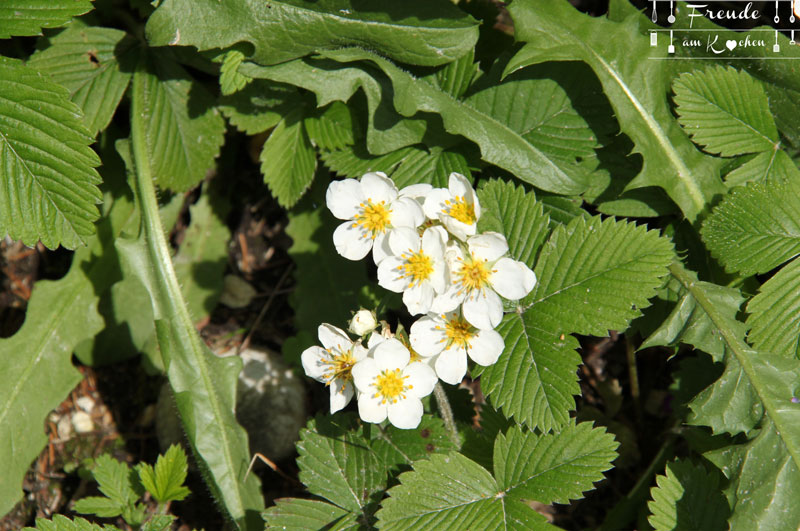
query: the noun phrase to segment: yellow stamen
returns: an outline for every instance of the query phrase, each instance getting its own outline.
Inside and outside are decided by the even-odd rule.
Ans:
[[[452,346],[467,348],[474,335],[474,328],[462,317],[455,317],[452,319],[446,321],[445,330],[447,338],[447,346],[444,348],[448,349]]]
[[[410,287],[417,285],[430,277],[433,271],[433,260],[422,251],[414,253],[412,252],[404,254],[405,263],[397,269],[401,269],[401,278],[410,278]]]
[[[453,201],[448,200],[444,201],[446,205],[444,213],[463,223],[470,225],[475,224],[477,220],[476,217],[473,203],[468,203],[463,196],[456,196]]]
[[[488,281],[491,272],[486,265],[486,261],[475,260],[471,258],[462,261],[460,270],[456,273],[463,289],[469,291],[481,289],[489,284]]]
[[[390,223],[390,215],[392,210],[385,207],[385,200],[374,204],[370,199],[366,202],[360,204],[361,212],[355,216],[354,220],[356,225],[363,227],[367,232],[371,233],[371,238],[374,239],[377,235],[385,232]]]
[[[399,397],[401,400],[406,398],[405,392],[413,387],[410,385],[405,385],[403,381],[409,377],[403,375],[400,369],[384,370],[375,378],[375,383],[373,384],[376,388],[376,394],[372,397],[381,397],[381,404],[390,403],[396,403]]]
[[[331,355],[326,359],[321,359],[322,363],[329,366],[328,370],[323,376],[326,381],[326,385],[330,385],[330,383],[337,379],[341,379],[346,382],[352,380],[352,368],[356,361],[352,353],[352,349],[345,352],[337,351],[330,349],[325,350]]]

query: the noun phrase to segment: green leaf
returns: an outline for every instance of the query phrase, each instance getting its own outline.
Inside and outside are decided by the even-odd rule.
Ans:
[[[164,455],[159,455],[154,469],[149,463],[141,463],[138,467],[139,476],[143,486],[148,490],[159,503],[182,500],[190,494],[190,490],[183,485],[187,472],[187,458],[182,448],[174,443]]]
[[[295,87],[260,79],[254,81],[238,92],[221,98],[219,109],[237,129],[251,135],[270,129],[279,123],[282,118],[294,108],[302,103],[303,99]]]
[[[588,219],[576,218],[567,225],[556,228],[543,248],[536,266],[537,284],[529,295],[522,301],[535,315],[540,327],[559,333],[574,333],[604,336],[610,330],[624,331],[631,320],[641,315],[640,309],[649,306],[648,299],[654,296],[674,255],[671,242],[645,227],[609,218],[604,220],[597,216]]]
[[[148,68],[141,74],[148,154],[155,181],[160,187],[175,191],[187,190],[205,178],[207,170],[211,168],[224,140],[224,121],[215,108],[213,98],[201,84],[195,82],[183,68],[162,54],[158,55],[151,53],[144,60]]]
[[[581,359],[575,350],[579,345],[577,340],[569,335],[561,336],[541,326],[532,312],[518,313],[514,312],[506,315],[497,330],[503,338],[505,346],[503,353],[495,364],[487,367],[477,367],[472,377],[480,375],[481,390],[491,398],[493,404],[502,408],[506,415],[515,417],[518,421],[545,431],[567,424],[570,412],[575,406],[573,395],[581,394],[577,379],[577,371]]]
[[[680,124],[691,134],[694,141],[704,146],[707,151],[724,156],[732,156],[755,152],[775,151],[779,142],[777,129],[771,115],[766,95],[760,82],[746,73],[730,67],[715,66],[706,70],[682,74],[673,84]]]
[[[373,496],[385,489],[386,471],[376,454],[369,448],[369,441],[363,432],[363,427],[353,429],[356,424],[356,417],[351,414],[341,414],[334,416],[323,414],[309,421],[307,428],[301,430],[301,437],[297,445],[299,456],[297,462],[300,469],[299,478],[311,493],[325,498],[342,508],[355,513],[365,512],[367,505],[374,501]]]
[[[751,181],[764,181],[768,183],[776,182],[781,183],[789,181],[800,182],[800,171],[788,155],[783,150],[772,150],[757,155],[753,158],[730,172],[725,177],[725,183],[730,188],[745,184]]]
[[[6,39],[13,36],[26,36],[41,35],[41,28],[54,28],[64,25],[69,22],[71,18],[89,12],[93,7],[90,0],[5,0],[0,7],[0,39]]]
[[[470,49],[467,53],[450,63],[439,69],[430,76],[426,76],[424,79],[432,82],[445,93],[450,94],[453,98],[460,99],[468,89],[479,72],[479,67],[478,63],[474,62],[474,49]]]
[[[191,221],[173,262],[189,312],[196,321],[212,313],[222,291],[224,273],[227,266],[230,232],[225,221],[231,206],[221,190],[222,183],[216,180],[206,187],[197,202],[189,208]]]
[[[729,481],[725,489],[732,511],[728,521],[729,529],[794,529],[800,527],[800,508],[791,494],[800,488],[800,474],[796,460],[791,457],[785,444],[771,422],[766,422],[758,436],[744,444],[727,446],[716,450],[704,453],[705,457],[721,469]]]
[[[365,149],[359,146],[349,146],[342,149],[331,151],[320,151],[320,157],[325,165],[339,176],[351,178],[358,178],[371,171],[382,171],[388,175],[392,173],[397,166],[410,157],[419,158],[425,158],[426,152],[422,149],[415,147],[407,147],[396,150],[383,155],[373,156]],[[422,177],[432,178],[431,173]]]
[[[522,261],[530,267],[534,266],[537,255],[549,232],[550,217],[544,212],[543,203],[537,202],[533,192],[526,192],[522,187],[500,180],[490,180],[478,190],[478,196],[481,207],[481,217],[479,221],[479,232],[490,231],[499,232],[505,236],[509,245],[509,253],[514,259]]]
[[[224,55],[222,64],[220,68],[220,83],[221,93],[224,95],[232,94],[244,88],[252,79],[238,72],[239,67],[245,58],[245,54],[238,50],[230,50]]]
[[[583,491],[591,489],[593,482],[603,479],[602,472],[610,468],[617,444],[603,428],[594,429],[587,423],[565,427],[559,434],[535,435],[517,427],[497,436],[494,451],[494,478],[481,466],[459,454],[437,454],[426,460],[415,462],[413,471],[400,474],[400,485],[389,490],[389,495],[378,515],[380,529],[443,529],[447,528],[480,529],[549,529],[545,520],[525,503],[530,499],[547,503],[581,497]]]
[[[151,519],[144,523],[144,525],[139,529],[142,531],[168,531],[172,529],[172,525],[175,521],[176,517],[172,515],[153,515]]]
[[[356,118],[354,108],[337,101],[311,115],[304,118],[304,125],[311,140],[317,147],[323,150],[333,150],[342,149],[355,143],[355,126]]]
[[[109,518],[121,515],[123,513],[125,506],[111,499],[103,497],[89,496],[76,501],[74,507],[75,512],[83,514],[93,514],[100,517]]]
[[[353,514],[341,508],[323,501],[294,498],[280,498],[275,500],[276,504],[265,511],[263,517],[267,524],[267,529],[280,529],[290,531],[300,531],[312,529],[343,529],[347,527],[342,525],[347,522],[353,523]]]
[[[259,515],[263,505],[258,479],[252,475],[244,477],[250,458],[246,433],[235,419],[236,387],[242,361],[237,357],[220,358],[211,352],[198,335],[185,304],[171,261],[170,252],[159,217],[146,140],[145,102],[151,77],[140,64],[133,78],[131,118],[133,161],[135,169],[134,190],[142,215],[142,229],[136,238],[121,238],[115,243],[123,259],[123,272],[138,276],[151,297],[159,348],[188,440],[202,469],[207,483],[215,497],[241,529],[254,529],[261,526]]]
[[[706,244],[713,255],[719,259],[728,271],[749,275],[766,272],[800,254],[800,186],[793,183],[771,183],[761,182],[734,189],[712,213],[704,223],[701,233]]]
[[[106,525],[102,527],[77,516],[73,521],[62,515],[55,515],[52,520],[46,520],[42,518],[36,518],[36,528],[26,527],[22,531],[33,531],[37,530],[42,531],[119,531],[117,527]]]
[[[800,260],[795,259],[762,285],[758,293],[747,305],[748,316],[747,324],[750,328],[748,339],[756,349],[792,358],[800,358]]]
[[[449,180],[449,175],[453,172],[460,173],[472,181],[472,175],[468,161],[462,153],[453,150],[443,149],[437,146],[427,149],[416,146],[399,151],[406,153],[399,164],[386,172],[399,188],[418,183],[429,183],[436,187],[447,188]]]
[[[276,126],[265,143],[260,155],[261,169],[265,181],[273,195],[283,207],[290,208],[295,204],[310,186],[313,180],[316,168],[316,153],[310,141],[303,125],[303,119],[304,109],[298,108],[286,115]]]
[[[494,84],[471,95],[466,101],[477,110],[501,122],[543,153],[569,175],[579,176],[587,172],[578,162],[595,156],[595,149],[608,141],[615,128],[610,108],[600,86],[592,72],[585,64],[573,63],[548,63],[529,68],[509,76],[499,83],[500,71],[482,78],[483,83],[498,80]]]
[[[122,71],[120,63],[129,63],[132,56],[133,40],[126,37],[125,32],[116,29],[99,27],[90,27],[72,23],[69,27],[54,37],[47,39],[47,46],[33,54],[28,61],[28,65],[49,76],[52,81],[65,87],[69,90],[71,100],[82,109],[84,116],[83,122],[93,135],[106,128],[110,122],[129,83],[131,70]]]
[[[710,473],[701,465],[696,465],[686,460],[678,460],[667,465],[666,475],[656,476],[657,487],[653,487],[650,492],[653,499],[647,504],[651,514],[647,519],[656,531],[689,530],[704,530],[709,531],[726,530],[729,511],[726,499],[721,492],[719,472]]]
[[[410,465],[415,461],[426,458],[435,453],[458,451],[441,419],[428,415],[424,415],[418,427],[413,429],[400,429],[390,425],[385,428],[378,426],[378,434],[372,443],[372,448],[388,470],[393,471],[400,465]]]
[[[0,235],[6,233],[32,247],[39,239],[46,247],[53,248],[59,245],[72,249],[86,242],[95,231],[94,222],[99,216],[95,203],[100,202],[101,196],[97,184],[101,181],[94,167],[101,162],[89,145],[94,141],[82,123],[80,109],[69,100],[65,89],[47,80],[34,70],[12,60],[0,58],[0,158],[3,162],[0,172]]]
[[[134,491],[130,481],[130,469],[126,463],[118,461],[106,453],[95,459],[92,474],[94,478],[98,483],[99,490],[113,501],[123,506],[131,505],[138,499],[138,495]]]
[[[566,1],[539,2],[532,0],[517,0],[508,8],[515,25],[515,38],[526,43],[504,70],[509,73],[530,65],[547,61],[584,61],[595,71],[612,106],[621,128],[635,143],[634,152],[642,154],[644,163],[640,174],[628,184],[627,190],[656,185],[665,190],[690,221],[694,221],[714,195],[724,192],[724,186],[718,176],[717,162],[698,151],[673,117],[667,101],[667,92],[672,73],[669,61],[658,60],[667,56],[663,47],[651,47],[638,29],[643,17],[637,12],[621,23],[580,13]]]
[[[477,21],[446,1],[409,0],[399,3],[388,0],[375,0],[366,7],[353,0],[327,0],[311,3],[294,0],[273,0],[268,4],[255,0],[233,0],[221,5],[213,0],[165,0],[149,18],[146,28],[148,41],[154,46],[172,45],[195,46],[199,49],[225,48],[243,41],[252,43],[255,52],[248,58],[257,63],[269,65],[289,61],[322,49],[332,49],[355,45],[375,50],[400,62],[430,66],[445,64],[458,58],[473,48],[478,36]],[[228,28],[223,32],[219,31],[220,27]]]

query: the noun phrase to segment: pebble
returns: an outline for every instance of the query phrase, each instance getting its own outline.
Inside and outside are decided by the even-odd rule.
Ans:
[[[72,424],[76,432],[80,434],[87,433],[93,431],[94,427],[93,422],[91,418],[86,412],[82,411],[77,411],[72,417]]]

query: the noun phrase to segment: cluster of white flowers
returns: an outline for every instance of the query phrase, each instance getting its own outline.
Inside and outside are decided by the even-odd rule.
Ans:
[[[468,180],[458,173],[451,173],[447,189],[418,184],[399,190],[384,173],[376,172],[364,175],[361,180],[349,179],[330,183],[325,201],[334,216],[345,221],[334,231],[333,240],[338,253],[351,260],[362,260],[370,251],[378,268],[378,282],[383,288],[402,294],[403,301],[411,315],[424,315],[411,326],[409,337],[392,335],[386,327],[378,334],[376,317],[364,309],[351,320],[350,330],[362,338],[354,342],[342,330],[327,324],[319,326],[319,339],[324,348],[317,346],[304,350],[301,361],[307,374],[331,387],[331,413],[341,409],[357,394],[359,414],[364,421],[379,423],[386,419],[399,428],[415,428],[423,415],[421,399],[431,393],[438,378],[449,384],[459,384],[467,372],[467,357],[484,366],[494,364],[504,349],[503,338],[493,329],[500,323],[503,313],[502,297],[515,301],[527,295],[536,283],[536,276],[525,264],[507,257],[508,245],[504,236],[495,232],[476,233],[481,210],[478,198]],[[367,348],[361,341],[368,336]]]

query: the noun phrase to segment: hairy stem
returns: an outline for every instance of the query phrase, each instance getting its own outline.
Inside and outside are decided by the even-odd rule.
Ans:
[[[437,401],[439,411],[452,441],[457,448],[461,446],[460,439],[450,403],[440,382],[437,382],[434,388],[434,395]]]

